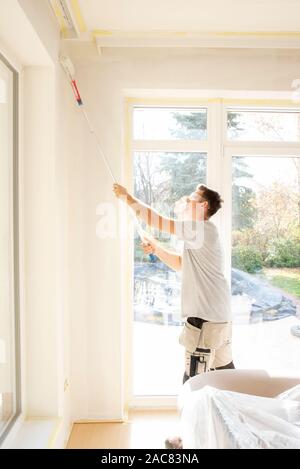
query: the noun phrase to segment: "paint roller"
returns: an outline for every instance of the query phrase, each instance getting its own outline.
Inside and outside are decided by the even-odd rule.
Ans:
[[[88,126],[90,133],[94,136],[96,143],[97,149],[104,162],[107,169],[114,183],[117,182],[109,163],[102,149],[99,141],[92,125],[84,107],[82,99],[75,79],[75,70],[73,65],[70,59],[66,56],[62,55],[60,59],[61,64],[67,76],[72,88],[76,101],[82,112],[84,116]]]
[[[69,81],[73,91],[76,101],[82,112],[87,123],[90,133],[94,136],[97,150],[101,157],[110,175],[113,182],[115,183],[117,182],[110,165],[102,149],[99,141],[94,129],[88,116],[85,109],[83,101],[81,97],[75,77],[75,69],[69,57],[62,55],[60,57],[60,62],[65,73]],[[136,216],[134,216],[134,220],[135,226],[140,237],[143,242],[145,234],[138,221]],[[150,253],[149,257],[151,262],[156,262],[156,256]]]

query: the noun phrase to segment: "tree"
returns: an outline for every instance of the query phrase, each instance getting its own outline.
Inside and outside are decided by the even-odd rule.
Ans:
[[[172,113],[172,117],[176,120],[177,127],[171,130],[172,135],[177,138],[188,139],[200,139],[206,136],[207,122],[207,117],[206,113],[202,112],[192,112],[191,110],[190,114],[177,113],[177,112]]]
[[[276,239],[287,237],[291,229],[295,226],[297,219],[297,194],[291,189],[284,184],[277,182],[273,182],[271,185],[258,192],[256,200],[257,220],[255,226],[256,231],[268,237],[269,241]]]
[[[282,115],[283,114],[274,112],[271,116],[269,114],[267,120],[264,113],[254,113],[250,123],[249,122],[250,127],[254,127],[255,131],[259,131],[262,137],[262,140],[269,141],[271,140],[285,142],[287,139],[286,133],[287,129],[283,126]],[[292,158],[296,171],[296,179],[298,199],[296,209],[298,217],[298,225],[300,228],[300,157]],[[297,140],[300,141],[300,112],[295,115],[296,122],[297,134]],[[242,131],[245,129],[239,128],[236,130]],[[235,116],[239,116],[236,113]],[[245,122],[244,125],[248,125]]]
[[[227,115],[227,125],[228,131],[235,132],[235,133],[243,131],[244,129],[241,124],[241,115],[240,113],[228,112]]]
[[[168,191],[167,203],[173,206],[177,200],[179,200],[182,196],[191,194],[195,189],[198,184],[205,182],[206,176],[206,158],[199,153],[169,153],[171,154],[166,154],[162,160],[162,164],[161,166],[162,170],[168,177],[165,182],[166,193]]]
[[[248,167],[244,157],[235,157],[233,161],[233,174],[232,197],[233,204],[232,211],[233,209],[232,218],[232,226],[233,230],[242,230],[252,228],[256,218],[256,213],[254,205],[255,197],[254,191],[239,180],[247,178],[252,179],[253,175],[249,172]]]
[[[162,169],[162,163],[165,153],[155,152],[139,152],[135,154],[134,165],[134,192],[137,197],[147,204],[152,206],[157,209],[162,208],[162,204],[165,199],[168,198],[169,192],[168,185],[166,180],[167,176]]]
[[[155,153],[141,152],[136,155],[134,167],[135,175],[135,195],[146,203],[150,205],[169,216],[176,201],[184,195],[187,195],[194,191],[197,184],[204,182],[206,173],[206,160],[204,156],[199,153]]]
[[[157,153],[139,152],[135,160],[135,194],[142,200],[158,209],[164,211],[171,208],[179,198],[194,191],[197,185],[206,181],[206,158],[199,153]],[[254,191],[242,182],[244,178],[252,178],[244,158],[235,158],[233,168],[233,229],[244,229],[253,227],[255,216],[255,211],[253,207],[253,201],[255,197]],[[192,112],[185,114],[174,111],[173,116],[177,123],[176,128],[172,130],[174,137],[183,138],[199,138],[199,128],[203,135],[206,131],[206,113]],[[241,131],[239,113],[230,112],[228,116],[228,126]]]
[[[177,138],[190,139],[200,139],[206,136],[207,126],[207,114],[203,112],[192,112],[191,110],[190,114],[186,114],[175,112],[171,115],[175,120],[177,124],[176,128],[171,130],[172,135]],[[228,115],[228,119],[227,123],[229,129],[234,129],[239,131],[243,130],[240,126],[239,128],[240,122],[239,113],[230,112]]]
[[[255,197],[253,190],[240,183],[238,179],[245,178],[250,178],[254,177],[249,172],[246,163],[243,158],[235,158],[234,162],[233,173],[233,229],[245,229],[253,226],[255,215],[255,211],[252,202]],[[205,135],[207,126],[207,119],[205,113],[195,112],[191,112],[188,115],[174,112],[173,117],[177,122],[177,126],[172,132],[175,137],[182,138],[194,138],[198,135]],[[187,180],[192,177],[190,184],[184,184],[182,178],[175,177],[180,173],[174,168],[173,180],[178,178],[178,183],[175,190],[177,196],[181,196],[180,185],[185,188],[183,193],[188,193],[195,189],[191,188],[195,183],[195,175],[204,182],[204,174],[198,174],[197,167],[195,167],[195,162],[190,161],[190,164],[186,166],[184,173],[183,178]],[[229,129],[238,131],[242,131],[240,113],[229,112],[227,124]]]

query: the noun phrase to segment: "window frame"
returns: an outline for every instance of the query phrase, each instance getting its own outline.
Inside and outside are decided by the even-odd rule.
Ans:
[[[209,116],[209,107],[212,105],[206,100],[197,100],[155,99],[150,102],[146,99],[142,99],[128,98],[125,102],[125,156],[124,169],[126,186],[131,192],[133,189],[133,165],[134,153],[139,151],[184,152],[189,152],[206,153],[207,159],[207,184],[210,180],[209,175],[212,169],[209,164],[208,154],[212,151],[211,145],[208,144],[212,120]],[[207,111],[207,135],[206,139],[200,140],[191,139],[145,140],[138,139],[134,141],[133,134],[133,117],[134,107],[159,107],[179,109],[194,109],[205,108]],[[133,333],[133,272],[133,246],[129,239],[127,241],[126,258],[125,262],[126,268],[125,278],[130,279],[125,286],[126,292],[126,301],[125,348],[125,357],[124,366],[126,379],[125,380],[125,392],[126,412],[129,408],[146,408],[150,407],[167,408],[176,408],[176,395],[135,396],[133,393],[133,349],[132,345]]]
[[[0,60],[12,73],[12,86],[13,90],[12,97],[13,101],[12,108],[12,196],[12,252],[13,256],[12,263],[12,284],[13,292],[12,296],[13,304],[13,309],[12,313],[14,317],[15,363],[15,386],[14,393],[15,411],[13,416],[9,420],[0,435],[0,444],[4,441],[13,426],[20,415],[22,407],[21,398],[21,356],[20,351],[21,347],[20,328],[20,284],[19,261],[19,73],[15,67],[9,62],[5,56],[0,53]]]
[[[278,106],[258,106],[254,104],[253,105],[241,106],[234,106],[226,105],[223,110],[224,114],[224,130],[223,139],[226,145],[243,147],[247,146],[257,146],[262,147],[277,146],[281,147],[292,146],[298,147],[300,144],[300,138],[298,142],[292,141],[281,141],[271,140],[267,141],[259,140],[234,140],[228,138],[227,129],[227,112],[258,112],[264,113],[268,112],[279,113],[300,113],[300,107],[296,107],[295,105],[286,105],[281,108]]]
[[[228,280],[231,281],[231,254],[232,244],[231,240],[232,212],[232,159],[236,156],[271,157],[300,157],[300,142],[280,142],[268,141],[264,142],[251,140],[252,141],[236,141],[227,139],[227,111],[253,111],[262,112],[266,111],[289,112],[300,112],[300,106],[295,106],[295,102],[280,100],[251,100],[242,102],[233,99],[222,102],[222,138],[223,142],[222,167],[222,171],[223,177],[221,187],[221,192],[225,201],[222,212],[220,232],[223,239],[224,251],[227,253],[224,259],[225,265],[225,274]]]
[[[296,106],[294,102],[285,100],[270,100],[256,99],[244,100],[232,98],[224,99],[216,96],[208,99],[190,98],[167,98],[163,99],[155,98],[135,98],[131,96],[125,97],[124,114],[124,150],[125,156],[122,169],[124,176],[124,183],[129,190],[133,190],[133,155],[135,151],[192,151],[205,152],[207,156],[207,185],[213,187],[221,193],[225,201],[222,209],[214,218],[214,222],[218,228],[225,252],[225,274],[229,282],[231,281],[231,261],[232,189],[232,156],[278,156],[283,157],[300,156],[300,142],[231,141],[227,137],[227,111],[238,110],[266,111],[275,110],[284,112],[288,110],[300,112],[300,106]],[[146,107],[203,108],[207,108],[207,140],[173,140],[155,140],[145,141],[133,139],[133,110],[136,105]],[[124,244],[123,252],[125,285],[124,286],[124,359],[123,364],[124,388],[124,408],[126,414],[130,408],[176,408],[176,396],[133,396],[133,349],[132,344],[133,332],[133,247],[129,237]],[[123,211],[124,221],[127,215]]]

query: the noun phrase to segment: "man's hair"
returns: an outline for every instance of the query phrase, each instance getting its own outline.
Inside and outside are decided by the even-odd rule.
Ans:
[[[222,206],[223,201],[219,193],[211,189],[204,185],[201,184],[197,186],[196,191],[204,200],[208,202],[208,210],[207,212],[209,217],[213,216]]]

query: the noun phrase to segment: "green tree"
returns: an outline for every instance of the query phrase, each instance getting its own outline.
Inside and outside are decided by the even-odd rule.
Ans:
[[[282,238],[287,238],[293,231],[298,221],[297,210],[298,197],[294,189],[279,181],[276,181],[260,190],[257,194],[256,202],[257,220],[255,227],[256,231],[267,236],[270,242]]]
[[[168,193],[167,197],[167,201],[172,207],[178,199],[185,195],[188,195],[194,191],[197,185],[206,181],[206,157],[200,153],[169,153],[162,159],[161,170],[168,176],[165,182],[165,188]]]
[[[136,155],[134,164],[135,180],[134,194],[146,203],[151,205],[158,210],[167,215],[171,214],[175,202],[184,195],[187,195],[194,191],[197,184],[205,182],[206,174],[206,157],[200,153],[172,153],[168,152],[164,153],[141,152]]]
[[[253,202],[255,195],[252,189],[244,185],[240,180],[243,178],[251,178],[254,176],[249,173],[248,166],[243,158],[235,158],[233,168],[233,226],[233,230],[252,228],[255,220],[255,210],[253,206]],[[173,112],[173,116],[178,125],[172,132],[175,137],[182,138],[194,138],[200,130],[201,135],[206,135],[207,123],[207,118],[206,113],[194,112],[187,114]],[[175,184],[175,192],[177,196],[181,196],[180,184],[182,185],[183,193],[187,193],[191,192],[193,184],[195,184],[195,173],[200,181],[202,174],[199,174],[199,169],[195,165],[195,161],[190,160],[187,165],[182,178],[177,177],[178,172],[176,166],[171,170],[173,173],[173,180],[178,180]],[[229,129],[234,129],[238,131],[242,131],[240,113],[229,112],[227,123]],[[192,178],[190,183],[185,182]]]
[[[175,120],[177,125],[175,129],[171,129],[171,133],[175,138],[190,139],[200,139],[206,137],[207,125],[207,117],[206,112],[201,112],[190,112],[190,114],[177,113],[177,112],[172,113],[172,116]]]
[[[241,125],[241,120],[240,113],[228,112],[227,115],[227,122],[228,130],[241,131],[245,130],[244,129]]]
[[[172,135],[177,138],[192,139],[200,139],[206,137],[207,127],[207,116],[206,112],[192,112],[192,110],[189,114],[185,114],[177,112],[172,113],[172,116],[175,120],[177,124],[177,128],[171,130]],[[228,117],[227,123],[229,129],[234,129],[239,131],[243,130],[240,126],[240,122],[239,113],[229,112]]]
[[[254,191],[243,183],[243,179],[252,179],[253,175],[249,172],[247,164],[244,157],[235,157],[233,161],[233,174],[232,197],[233,203],[232,226],[233,230],[241,230],[253,228],[256,217],[256,213],[254,203],[255,199],[255,195]]]

